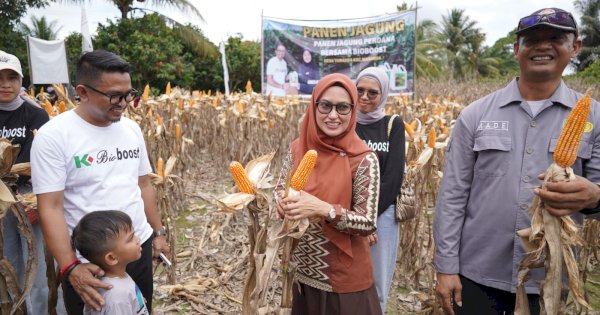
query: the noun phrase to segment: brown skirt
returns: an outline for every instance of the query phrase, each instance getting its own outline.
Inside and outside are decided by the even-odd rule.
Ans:
[[[326,292],[301,283],[295,283],[293,289],[293,298],[292,315],[350,315],[354,314],[361,315],[382,315],[377,292],[374,286],[366,290],[357,292],[343,293]]]

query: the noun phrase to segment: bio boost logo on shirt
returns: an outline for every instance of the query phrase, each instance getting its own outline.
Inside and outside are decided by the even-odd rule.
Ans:
[[[140,147],[133,149],[123,149],[115,148],[115,152],[113,155],[106,150],[100,150],[96,155],[96,160],[89,154],[74,156],[75,165],[78,169],[84,166],[91,166],[95,160],[97,164],[101,164],[130,159],[140,159]]]

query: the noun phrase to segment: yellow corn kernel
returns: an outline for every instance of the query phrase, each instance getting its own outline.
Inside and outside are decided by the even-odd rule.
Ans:
[[[171,85],[169,81],[166,86],[166,89],[165,94],[168,96],[170,96],[171,92]]]
[[[218,98],[216,97],[214,97],[212,103],[212,107],[216,109],[217,108]]]
[[[181,139],[181,127],[179,123],[175,125],[175,136],[177,140]]]
[[[252,89],[252,85],[250,80],[248,80],[246,86],[246,94],[251,94],[253,90]]]
[[[229,170],[238,188],[241,192],[249,194],[253,194],[254,190],[245,170],[239,162],[234,161],[229,164]]]
[[[59,113],[62,113],[66,111],[67,109],[64,101],[60,101],[59,104]]]
[[[443,126],[442,131],[442,132],[444,135],[448,135],[449,133],[449,129],[445,126]]]
[[[308,150],[303,157],[299,165],[292,178],[290,187],[297,191],[301,191],[304,187],[308,181],[310,175],[316,163],[317,159],[317,152],[314,150]]]
[[[434,127],[431,127],[429,131],[428,140],[428,147],[433,148],[435,147],[436,135],[436,133]]]
[[[157,175],[162,178],[163,176],[164,178],[164,162],[162,158],[159,158],[157,164]]]
[[[148,113],[147,111],[146,117],[152,118],[153,117],[153,113],[152,108],[149,108]]]
[[[414,132],[414,130],[409,123],[408,125],[405,121],[404,124],[405,130],[409,137],[413,137],[412,136]]]
[[[148,101],[150,88],[149,89],[149,84],[147,84],[144,89],[142,97],[142,99],[144,102]]]
[[[554,153],[554,160],[556,164],[564,168],[571,166],[575,162],[581,138],[582,138],[590,109],[591,103],[591,89],[588,89],[583,97],[579,99],[574,107],[571,111],[561,132]]]
[[[157,115],[157,121],[156,119],[157,125],[162,125],[163,123],[161,116],[158,114]]]
[[[410,124],[410,126],[413,131],[416,130],[418,123],[418,122],[415,118]]]
[[[183,110],[184,102],[182,98],[179,98],[178,101],[178,108],[181,110]]]
[[[211,90],[208,90],[207,95],[209,98],[211,96],[212,92]]]

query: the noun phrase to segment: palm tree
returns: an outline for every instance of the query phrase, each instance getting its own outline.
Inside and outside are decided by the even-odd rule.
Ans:
[[[580,34],[583,39],[583,47],[578,57],[578,63],[577,68],[579,72],[587,67],[600,57],[600,21],[599,17],[600,11],[600,0],[576,0],[575,5],[579,10],[582,15],[580,29]]]
[[[442,24],[438,28],[436,33],[447,52],[448,61],[448,65],[450,72],[450,79],[457,77],[461,79],[465,76],[464,69],[464,65],[468,58],[468,45],[477,40],[481,33],[480,29],[476,26],[477,22],[472,20],[464,14],[464,9],[452,9],[448,14],[442,17]]]
[[[417,42],[416,40],[415,69],[417,77],[424,77],[429,79],[438,77],[442,69],[443,53],[443,47],[434,34],[437,24],[431,20],[425,19],[418,24],[416,32]]]
[[[57,21],[48,22],[45,16],[43,16],[39,19],[35,16],[31,16],[31,26],[23,23],[19,26],[21,30],[25,35],[45,40],[53,40],[57,39],[58,34],[62,28],[62,26],[57,28]]]

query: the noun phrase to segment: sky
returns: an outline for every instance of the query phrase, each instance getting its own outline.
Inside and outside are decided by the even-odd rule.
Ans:
[[[182,23],[192,23],[201,28],[210,41],[216,44],[236,34],[241,34],[246,40],[261,40],[261,16],[308,20],[331,20],[367,17],[396,12],[396,5],[403,3],[387,0],[360,1],[356,0],[302,0],[298,1],[280,0],[190,0],[202,14],[204,21],[195,16],[164,8],[149,5],[150,0],[143,2],[134,1],[134,6],[156,10]],[[437,22],[453,8],[464,9],[466,15],[478,23],[477,25],[486,35],[486,45],[491,45],[498,39],[507,35],[517,24],[519,19],[541,8],[551,6],[561,8],[573,13],[578,23],[581,15],[574,9],[573,0],[557,0],[553,1],[541,0],[422,0],[418,2],[417,20],[430,19]],[[31,14],[38,17],[45,16],[50,21],[57,21],[57,26],[62,27],[58,38],[63,38],[72,32],[81,32],[81,5],[85,6],[90,32],[94,36],[98,23],[106,24],[108,18],[114,20],[120,17],[120,13],[110,0],[87,0],[73,1],[63,0],[41,9],[30,9],[22,22],[29,23]],[[64,2],[79,2],[79,5],[69,5]]]

